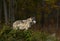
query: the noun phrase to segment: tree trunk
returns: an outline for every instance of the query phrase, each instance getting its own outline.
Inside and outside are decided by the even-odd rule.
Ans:
[[[10,3],[9,10],[9,14],[11,22],[10,21],[11,25],[15,19],[14,14],[14,0],[10,0],[10,1],[9,5]]]
[[[7,5],[5,0],[3,0],[3,5],[4,9],[5,21],[6,26],[8,23],[7,11]]]
[[[42,33],[44,30],[44,11],[42,11],[41,16],[41,21]]]
[[[2,26],[1,24],[2,20],[2,0],[0,0],[0,29]]]

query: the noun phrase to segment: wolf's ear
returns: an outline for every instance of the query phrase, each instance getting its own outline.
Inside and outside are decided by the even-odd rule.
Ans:
[[[35,18],[34,16],[33,18]]]
[[[31,18],[35,20],[35,17],[33,17]]]

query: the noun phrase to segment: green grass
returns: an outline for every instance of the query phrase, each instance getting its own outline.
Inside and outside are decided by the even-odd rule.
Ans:
[[[51,41],[57,41],[56,37],[48,37],[49,36],[49,34],[43,32],[40,32],[40,31],[32,31],[32,30],[23,31],[25,30],[21,31],[21,30],[12,30],[11,27],[8,26],[3,26],[3,29],[1,29],[1,31],[0,31],[0,41],[49,41],[50,39]],[[48,37],[48,38],[47,38]]]

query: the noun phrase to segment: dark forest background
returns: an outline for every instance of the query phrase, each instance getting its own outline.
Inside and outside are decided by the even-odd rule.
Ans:
[[[24,19],[31,17],[35,17],[37,22],[35,25],[34,24],[32,29],[37,30],[41,30],[51,33],[55,32],[60,34],[60,0],[0,0],[0,28],[2,28],[3,24],[5,24],[11,26],[14,21]]]

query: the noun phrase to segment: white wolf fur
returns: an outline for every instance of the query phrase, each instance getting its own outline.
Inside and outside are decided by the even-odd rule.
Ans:
[[[31,27],[31,23],[35,24],[37,22],[33,19],[35,18],[29,18],[25,20],[18,20],[13,23],[13,29],[16,30],[18,29],[23,30],[23,29],[27,30],[29,30],[27,29]]]

